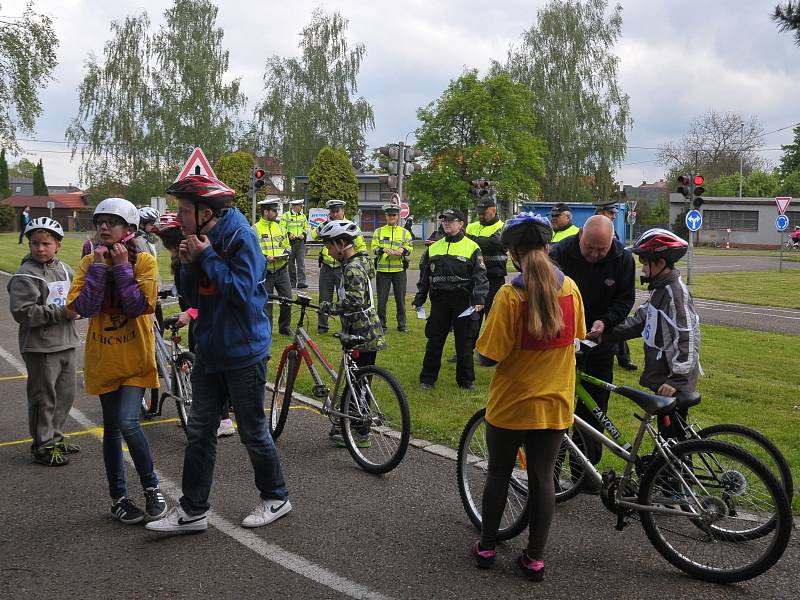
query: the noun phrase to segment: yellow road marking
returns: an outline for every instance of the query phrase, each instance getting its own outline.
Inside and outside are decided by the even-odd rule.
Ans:
[[[5,381],[13,380],[26,379],[28,378],[28,375],[15,375],[13,376],[4,376],[0,377],[0,382]],[[83,374],[83,370],[79,370],[75,372],[78,374]]]

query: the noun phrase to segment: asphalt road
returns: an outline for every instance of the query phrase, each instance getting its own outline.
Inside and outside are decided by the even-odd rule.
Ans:
[[[637,598],[670,597],[763,599],[795,597],[800,556],[800,537],[795,530],[788,552],[770,572],[752,581],[732,586],[711,585],[684,576],[654,551],[636,522],[621,533],[614,530],[615,518],[602,508],[597,497],[581,496],[558,507],[547,551],[547,580],[541,584],[526,583],[515,571],[514,560],[525,538],[500,545],[496,568],[487,572],[475,570],[467,552],[476,535],[459,502],[453,461],[413,447],[397,470],[379,478],[360,471],[346,451],[327,447],[327,420],[309,410],[294,409],[278,445],[294,509],[286,517],[265,528],[244,531],[238,524],[257,500],[247,455],[236,437],[220,440],[212,502],[214,514],[208,532],[182,536],[160,536],[137,526],[125,526],[111,519],[102,461],[99,401],[79,392],[68,428],[84,449],[67,467],[51,469],[32,464],[28,457],[24,369],[16,347],[16,325],[6,314],[0,321],[0,403],[5,409],[0,425],[0,591],[1,598],[247,598],[500,598],[533,595],[550,598]],[[179,495],[184,439],[170,405],[163,420],[151,422],[146,428],[161,481],[171,505]],[[127,465],[131,496],[140,498],[134,470]],[[8,305],[4,284],[0,290],[0,305]]]

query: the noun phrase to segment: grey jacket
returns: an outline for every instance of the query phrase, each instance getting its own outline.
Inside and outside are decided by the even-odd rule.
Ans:
[[[66,307],[53,304],[46,304],[50,293],[48,284],[66,280],[71,283],[74,278],[74,272],[68,265],[56,258],[49,263],[43,264],[26,255],[17,271],[11,278],[7,286],[10,298],[10,308],[13,318],[20,324],[19,333],[19,346],[21,352],[51,353],[77,347],[79,343],[75,322],[67,316]]]

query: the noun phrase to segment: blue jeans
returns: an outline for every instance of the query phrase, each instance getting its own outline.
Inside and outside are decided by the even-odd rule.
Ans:
[[[219,424],[222,405],[229,399],[235,411],[240,439],[245,446],[254,470],[256,486],[262,499],[285,500],[288,496],[277,451],[268,429],[264,408],[266,365],[261,361],[249,367],[216,373],[207,373],[202,362],[198,360],[194,365],[191,374],[193,400],[187,430],[188,444],[185,451],[182,484],[183,497],[179,500],[183,510],[190,515],[199,515],[210,508],[208,499],[212,485],[217,446],[216,434]]]
[[[144,489],[158,487],[158,480],[154,470],[152,456],[149,443],[140,425],[140,408],[145,388],[130,386],[122,386],[116,391],[100,395],[103,417],[103,454],[111,499],[117,499],[127,494],[122,445],[122,439],[124,438]]]

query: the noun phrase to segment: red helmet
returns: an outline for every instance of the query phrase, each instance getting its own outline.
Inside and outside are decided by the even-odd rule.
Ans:
[[[684,240],[672,232],[664,229],[655,228],[646,231],[636,240],[631,248],[631,251],[642,258],[648,260],[655,260],[661,258],[665,259],[668,264],[673,264],[686,254],[688,247],[688,243]]]
[[[167,189],[165,193],[181,198],[206,205],[210,208],[224,208],[235,196],[234,190],[219,180],[202,175],[189,175],[175,182]]]
[[[167,212],[160,215],[154,224],[155,232],[156,234],[160,234],[165,231],[180,227],[180,223],[178,223],[176,214],[171,212]]]

